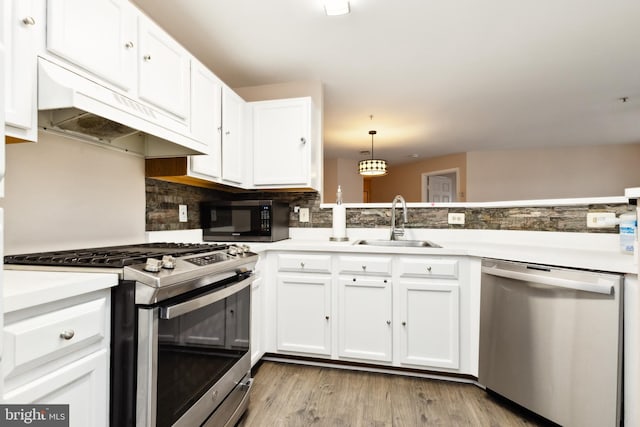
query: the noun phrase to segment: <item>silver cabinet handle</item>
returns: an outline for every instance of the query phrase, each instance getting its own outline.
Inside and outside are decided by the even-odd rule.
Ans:
[[[300,141],[302,144],[306,144],[306,138],[302,137],[301,136]]]
[[[134,47],[134,43],[130,41],[126,43],[125,46],[128,49],[130,49]]]
[[[302,267],[303,269],[305,265],[302,261],[300,264],[301,269]]]
[[[70,340],[74,337],[75,333],[74,330],[70,329],[72,330],[65,330],[60,333],[60,338],[62,338],[66,340]]]
[[[389,320],[386,321],[387,325],[391,325],[391,321]]]
[[[363,271],[366,271],[366,265],[363,265],[362,268]]]
[[[427,266],[427,271],[430,272],[432,271],[432,267],[431,266]]]
[[[34,18],[30,16],[28,16],[22,19],[22,23],[25,25],[35,25],[35,23],[36,23]]]
[[[226,130],[228,131],[225,131],[225,135],[230,135],[230,131]]]
[[[142,58],[146,61],[150,61],[151,60],[151,56],[150,55],[146,55]]]

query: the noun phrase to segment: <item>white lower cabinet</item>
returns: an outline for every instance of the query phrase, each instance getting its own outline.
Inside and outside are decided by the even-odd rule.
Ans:
[[[74,427],[83,427],[90,426],[99,427],[108,425],[108,392],[109,388],[108,379],[108,351],[104,349],[93,353],[58,369],[38,379],[5,393],[3,399],[5,404],[27,404],[31,403],[54,404],[69,404],[69,426]]]
[[[477,376],[477,361],[479,310],[479,262],[471,257],[418,255],[347,253],[299,253],[288,252],[274,254],[271,261],[275,279],[274,313],[275,345],[268,350],[284,354],[289,353],[386,366],[464,374]],[[266,287],[265,292],[269,295],[271,287]]]
[[[338,304],[339,309],[338,314],[339,358],[353,358],[373,361],[392,362],[392,292],[390,280],[386,278],[340,277],[339,281]]]
[[[279,351],[303,353],[324,356],[331,356],[331,277],[327,275],[307,274],[279,274],[277,280],[277,309],[276,318],[277,350]]]
[[[457,283],[418,281],[405,281],[399,282],[400,292],[400,359],[402,364],[407,364],[427,367],[459,369],[459,287]]]
[[[3,334],[4,351],[2,369],[4,384],[2,400],[6,403],[27,404],[70,404],[70,427],[107,426],[109,422],[108,407],[109,383],[110,292],[109,289],[8,313],[6,313]]]
[[[263,299],[263,294],[262,277],[257,277],[251,286],[251,318],[250,341],[251,363],[252,366],[256,364],[264,354],[263,333],[264,322]]]

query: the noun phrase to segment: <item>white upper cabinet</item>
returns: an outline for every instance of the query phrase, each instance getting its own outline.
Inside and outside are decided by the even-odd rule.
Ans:
[[[311,183],[312,177],[311,173],[312,145],[316,141],[311,141],[311,97],[254,102],[250,103],[252,110],[253,158],[253,183],[256,188],[312,187]]]
[[[224,86],[222,93],[222,178],[224,182],[242,186],[246,180],[246,169],[247,159],[245,145],[244,117],[247,104],[243,99],[229,88]]]
[[[138,15],[139,46],[138,53],[139,79],[139,97],[180,118],[187,118],[189,110],[190,64],[190,54],[183,48],[164,31],[144,15]]]
[[[127,0],[47,0],[47,50],[57,55],[126,91],[134,86],[136,53],[135,13]]]
[[[211,72],[199,62],[192,60],[191,75],[191,131],[194,138],[208,145],[207,155],[190,156],[189,163],[190,173],[196,177],[208,180],[218,180],[221,176],[221,110],[222,82]]]
[[[4,105],[5,111],[5,135],[21,140],[32,141],[37,141],[37,103],[36,80],[37,59],[36,55],[38,31],[44,31],[45,23],[36,6],[34,0],[4,0],[0,6],[0,21],[2,25],[0,33],[0,45],[4,45],[5,57]]]

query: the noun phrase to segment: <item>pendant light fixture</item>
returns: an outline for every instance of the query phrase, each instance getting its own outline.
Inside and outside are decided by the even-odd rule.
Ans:
[[[359,163],[359,171],[360,175],[370,177],[383,176],[387,174],[387,161],[380,159],[374,159],[373,144],[374,134],[375,136],[377,132],[374,130],[370,130],[369,133],[371,136],[371,159],[361,160]]]

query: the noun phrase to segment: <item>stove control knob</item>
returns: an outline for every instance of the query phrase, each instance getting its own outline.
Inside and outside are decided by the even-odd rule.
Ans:
[[[229,246],[228,251],[229,255],[236,255],[238,252],[238,247],[234,245],[230,245],[232,246]]]
[[[242,248],[243,253],[246,253],[250,252],[250,247],[248,245],[244,245],[243,243]]]
[[[162,268],[167,269],[174,269],[176,265],[176,261],[174,257],[170,255],[164,255],[162,259]]]
[[[144,270],[150,272],[159,272],[162,266],[162,261],[154,258],[148,258],[146,261],[146,266],[145,264]]]

